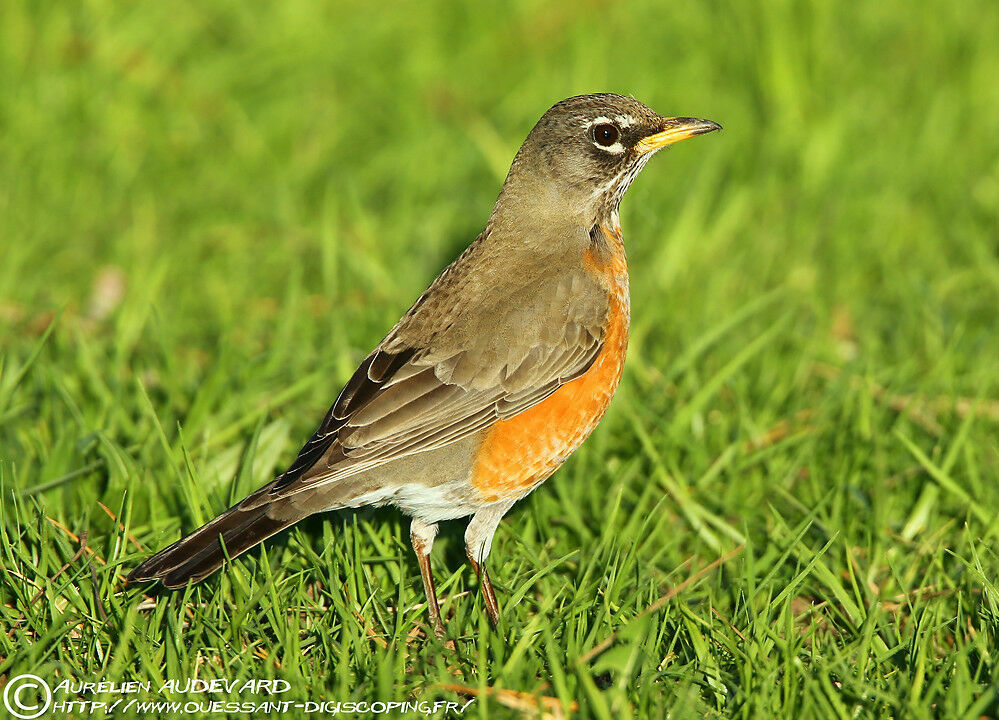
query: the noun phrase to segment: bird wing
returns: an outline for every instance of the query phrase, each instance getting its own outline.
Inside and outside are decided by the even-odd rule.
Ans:
[[[265,489],[270,499],[331,483],[409,455],[440,448],[536,405],[564,385],[586,372],[602,350],[607,304],[605,295],[592,291],[593,279],[583,273],[556,275],[526,272],[492,287],[487,299],[470,307],[455,301],[463,285],[479,282],[460,267],[465,255],[444,272],[352,376],[319,427],[288,470]],[[489,259],[480,257],[473,265],[481,273]]]

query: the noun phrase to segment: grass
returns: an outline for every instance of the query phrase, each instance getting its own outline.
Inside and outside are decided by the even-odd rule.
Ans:
[[[453,700],[479,695],[463,717],[530,716],[537,704],[551,717],[997,718],[999,604],[996,508],[999,504],[999,234],[999,6],[993,3],[635,3],[561,2],[384,4],[378,12],[332,3],[38,3],[14,0],[0,4],[0,609],[0,677],[32,672],[54,685],[61,680],[286,679],[288,700]],[[624,383],[603,425],[561,471],[513,511],[500,527],[490,562],[504,610],[500,632],[491,631],[461,550],[461,524],[446,528],[433,556],[454,649],[423,637],[422,591],[401,515],[389,510],[311,519],[189,591],[122,590],[122,577],[141,559],[272,477],[290,461],[358,362],[441,269],[479,232],[516,147],[543,109],[568,94],[602,89],[631,93],[664,113],[710,117],[726,131],[680,145],[649,164],[621,210],[632,265],[633,333]]]

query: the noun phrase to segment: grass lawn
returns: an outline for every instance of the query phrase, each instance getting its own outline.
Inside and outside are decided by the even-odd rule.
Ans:
[[[474,701],[465,712],[430,717],[728,718],[999,718],[999,11],[997,2],[648,2],[380,3],[378,9],[326,2],[6,2],[0,3],[0,639],[0,683],[30,672],[49,682],[148,681],[152,692],[56,694],[54,700],[122,701],[114,715],[152,717],[127,700]],[[665,114],[713,118],[725,131],[681,144],[652,161],[621,206],[632,274],[633,333],[623,384],[602,426],[557,474],[510,513],[498,531],[489,565],[504,609],[499,633],[489,628],[456,522],[445,527],[432,556],[453,648],[423,636],[426,606],[405,518],[391,509],[311,518],[187,592],[121,587],[133,565],[284,470],[358,363],[432,279],[481,230],[515,150],[542,111],[568,94],[606,90],[629,93]],[[287,680],[284,693],[156,694],[165,680]],[[293,708],[281,717],[323,717]]]

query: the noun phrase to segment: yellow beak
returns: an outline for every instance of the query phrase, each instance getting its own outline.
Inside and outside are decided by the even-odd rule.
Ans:
[[[639,154],[643,154],[654,151],[688,138],[721,129],[721,125],[709,120],[685,117],[678,117],[665,119],[665,127],[662,131],[646,137],[636,144],[635,149]]]

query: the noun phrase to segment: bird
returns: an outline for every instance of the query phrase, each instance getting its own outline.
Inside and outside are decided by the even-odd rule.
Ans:
[[[438,638],[446,636],[429,561],[440,522],[470,517],[464,533],[466,555],[479,583],[491,625],[500,624],[500,608],[486,564],[498,525],[508,511],[554,473],[592,432],[605,413],[622,377],[630,323],[629,277],[618,205],[634,179],[656,152],[682,140],[721,129],[714,121],[690,117],[664,117],[632,97],[607,92],[568,97],[549,108],[530,131],[516,155],[483,231],[431,284],[354,372],[319,425],[285,472],[208,523],[145,560],[130,573],[126,582],[158,581],[168,589],[199,582],[242,553],[310,515],[331,510],[392,505],[411,518],[410,539],[420,569],[430,625]]]

